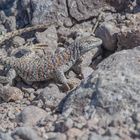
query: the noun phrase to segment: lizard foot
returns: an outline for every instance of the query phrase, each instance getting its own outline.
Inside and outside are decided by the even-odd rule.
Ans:
[[[70,83],[64,84],[61,86],[63,92],[66,92],[72,90],[74,88],[74,84],[69,82]]]
[[[63,87],[65,91],[68,91],[72,90],[79,85],[80,81],[78,81],[74,79],[69,79],[67,82],[67,84],[63,84]]]

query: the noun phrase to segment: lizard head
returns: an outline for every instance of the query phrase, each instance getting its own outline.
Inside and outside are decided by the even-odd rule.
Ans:
[[[84,37],[78,40],[78,44],[79,48],[81,54],[83,54],[89,51],[90,50],[95,48],[101,45],[102,44],[102,40],[96,37],[92,36],[87,36],[89,37]]]

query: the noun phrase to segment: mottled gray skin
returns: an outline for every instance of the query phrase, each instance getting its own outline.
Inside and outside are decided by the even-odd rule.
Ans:
[[[16,76],[17,75],[19,76],[26,81],[32,81],[30,82],[37,81],[44,81],[50,79],[54,79],[66,86],[68,90],[70,89],[69,84],[64,74],[67,71],[72,67],[81,56],[92,49],[96,48],[97,47],[102,44],[102,43],[101,39],[91,36],[87,37],[85,37],[76,40],[65,49],[63,50],[65,51],[59,51],[54,54],[54,55],[39,57],[32,53],[20,58],[8,57],[1,57],[0,60],[3,65],[9,67],[9,71],[6,77],[1,76],[0,78],[0,82],[3,83],[9,83],[9,81],[12,85],[12,81]]]

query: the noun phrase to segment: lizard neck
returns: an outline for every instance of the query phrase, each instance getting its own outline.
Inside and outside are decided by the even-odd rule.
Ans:
[[[79,47],[79,42],[77,41],[74,42],[65,50],[70,52],[70,61],[75,61],[81,57],[81,55]]]
[[[53,61],[53,63],[55,66],[56,67],[60,66],[67,63],[67,64],[72,63],[70,64],[74,64],[78,58],[80,58],[81,55],[80,52],[78,45],[76,43],[72,43],[71,45],[64,49],[64,50],[57,53],[53,56],[51,57],[51,61]]]

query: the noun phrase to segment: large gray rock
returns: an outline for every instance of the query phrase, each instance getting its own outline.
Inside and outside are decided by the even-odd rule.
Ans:
[[[132,50],[127,50],[116,53],[106,59],[101,63],[99,65],[97,70],[88,78],[83,81],[79,87],[69,93],[65,99],[60,103],[60,108],[63,114],[67,116],[71,114],[75,116],[80,115],[84,115],[87,117],[89,117],[94,114],[96,110],[100,115],[105,116],[105,114],[112,115],[119,115],[119,117],[123,117],[124,118],[130,116],[135,112],[139,110],[138,106],[140,103],[140,99],[139,101],[140,95],[140,47],[138,47]]]

